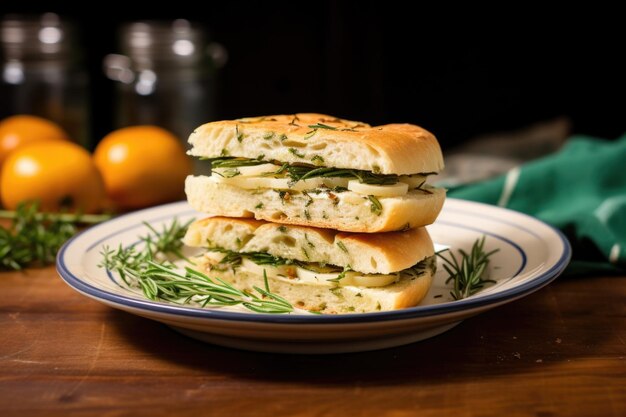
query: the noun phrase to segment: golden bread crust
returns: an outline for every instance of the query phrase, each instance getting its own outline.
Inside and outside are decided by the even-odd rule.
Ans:
[[[425,228],[416,228],[401,232],[392,232],[375,234],[338,232],[333,230],[302,226],[284,225],[256,220],[222,217],[211,217],[196,221],[190,225],[183,241],[190,247],[218,247],[237,252],[266,252],[279,257],[306,262],[326,263],[343,267],[350,265],[352,269],[358,272],[388,274],[408,268],[428,257],[434,255],[434,244]]]
[[[376,173],[406,175],[441,171],[444,166],[441,149],[435,136],[421,127],[410,124],[390,124],[372,127],[366,123],[346,120],[327,115],[312,113],[300,113],[293,115],[278,115],[211,122],[198,127],[188,138],[193,147],[189,153],[193,156],[212,158],[223,156],[257,158],[262,155],[263,159],[291,163],[304,163],[329,167],[364,170]]]

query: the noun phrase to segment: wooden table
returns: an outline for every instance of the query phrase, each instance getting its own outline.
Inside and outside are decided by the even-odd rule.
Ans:
[[[158,323],[106,307],[71,290],[51,267],[22,273],[0,272],[0,416],[60,415],[120,416],[129,415],[164,416],[174,415],[351,416],[518,416],[626,416],[626,277],[562,278],[531,296],[470,319],[443,335],[409,346],[368,353],[322,356],[299,356],[252,353],[207,345],[183,336]]]

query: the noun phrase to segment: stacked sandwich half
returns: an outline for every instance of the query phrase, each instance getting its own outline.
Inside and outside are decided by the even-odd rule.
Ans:
[[[344,313],[392,310],[417,305],[428,291],[436,266],[433,244],[424,226],[436,220],[445,198],[445,191],[426,184],[428,177],[444,168],[441,150],[435,137],[420,127],[407,124],[394,124],[372,127],[366,124],[318,114],[297,114],[261,117],[208,123],[195,130],[190,137],[191,155],[206,159],[211,168],[211,176],[190,176],[186,182],[186,194],[192,207],[211,216],[193,223],[185,237],[186,245],[206,248],[206,252],[194,260],[199,270],[225,280],[244,290],[263,286],[266,276],[272,292],[285,298],[298,308],[324,313]]]

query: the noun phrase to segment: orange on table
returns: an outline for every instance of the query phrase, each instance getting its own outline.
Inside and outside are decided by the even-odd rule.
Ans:
[[[55,212],[66,210],[85,213],[93,213],[102,209],[106,197],[102,179],[89,153],[80,146],[68,141],[47,141],[24,145],[9,154],[2,168],[0,179],[0,197],[5,208],[14,211],[20,202],[38,200],[42,211]]]
[[[17,115],[6,118],[0,121],[0,168],[10,152],[26,144],[36,142],[54,140],[68,140],[69,138],[65,131],[59,126],[53,122],[36,116],[26,115]]]
[[[156,126],[145,125],[122,128],[105,136],[95,149],[94,160],[104,179],[107,195],[117,209],[136,209],[184,198],[184,179],[192,172],[192,163],[176,136],[166,130]]]

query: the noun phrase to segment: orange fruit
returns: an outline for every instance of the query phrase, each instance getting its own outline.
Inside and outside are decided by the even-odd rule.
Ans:
[[[162,128],[148,125],[123,128],[106,135],[95,149],[94,160],[103,177],[108,197],[116,208],[133,209],[154,205],[184,198],[184,180],[192,171],[191,161],[177,137]]]
[[[10,152],[25,144],[36,142],[52,140],[69,140],[68,136],[62,128],[56,124],[48,120],[39,117],[27,115],[17,115],[6,118],[0,121],[0,168]]]
[[[86,213],[98,212],[102,207],[105,199],[104,185],[101,177],[88,152],[80,146],[68,141],[48,141],[24,145],[10,153],[3,166],[0,178],[0,194],[2,202],[7,209],[14,210],[20,202],[39,200],[43,211],[55,212],[64,209]]]

